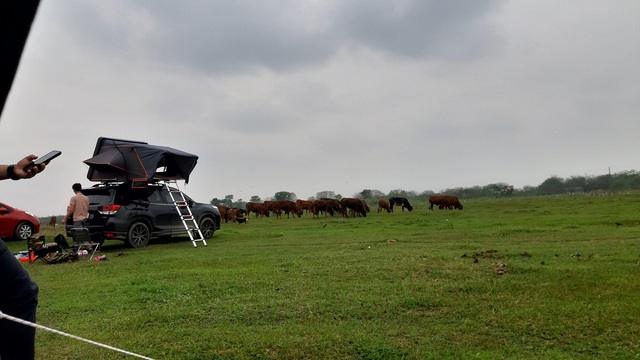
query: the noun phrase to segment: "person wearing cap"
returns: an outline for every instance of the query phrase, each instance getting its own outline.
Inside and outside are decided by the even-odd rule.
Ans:
[[[85,227],[85,222],[88,215],[89,201],[88,197],[81,193],[82,188],[81,184],[76,183],[71,187],[75,194],[70,198],[70,203],[67,209],[67,213],[61,221],[62,225],[66,224],[68,218],[72,216],[73,224],[73,228],[81,228]]]

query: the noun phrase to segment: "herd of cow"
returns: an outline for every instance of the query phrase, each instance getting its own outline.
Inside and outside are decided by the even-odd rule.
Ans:
[[[342,198],[341,200],[333,199],[321,199],[313,201],[308,200],[286,201],[265,201],[261,203],[248,202],[245,209],[233,208],[222,205],[217,205],[223,221],[228,222],[245,222],[252,213],[257,217],[269,217],[272,213],[278,218],[294,216],[300,217],[304,214],[312,213],[313,218],[318,218],[321,214],[325,217],[339,214],[344,217],[366,216],[370,212],[370,208],[364,200],[355,198]],[[457,196],[443,195],[434,195],[429,198],[429,210],[436,206],[441,210],[464,209]],[[378,202],[377,212],[385,211],[391,213],[394,207],[400,207],[404,213],[405,208],[409,211],[414,210],[407,198],[399,197],[392,197],[388,200],[381,198]]]

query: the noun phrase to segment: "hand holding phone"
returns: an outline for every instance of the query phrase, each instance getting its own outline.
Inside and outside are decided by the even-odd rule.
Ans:
[[[34,166],[38,166],[39,167],[42,163],[47,164],[53,159],[59,156],[62,152],[58,150],[53,150],[45,155],[40,157],[36,159],[30,164],[26,166],[25,166],[24,170],[25,172],[31,170]]]

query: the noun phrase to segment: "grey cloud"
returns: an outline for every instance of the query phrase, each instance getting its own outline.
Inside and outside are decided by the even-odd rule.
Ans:
[[[436,58],[459,59],[476,56],[483,52],[482,48],[490,43],[491,39],[496,37],[491,28],[482,23],[486,15],[496,8],[498,1],[430,1],[417,0],[413,1],[390,2],[386,1],[345,2],[341,12],[339,28],[343,29],[345,36],[358,46],[364,46],[390,53],[417,58]]]
[[[79,2],[71,14],[74,33],[90,47],[99,48],[103,51],[134,50],[129,53],[207,74],[235,73],[249,69],[267,68],[273,71],[284,71],[325,62],[343,47],[367,48],[405,57],[462,59],[479,56],[495,43],[491,29],[483,24],[483,18],[500,3],[496,1],[475,2],[408,1],[377,1],[328,3],[315,21],[321,24],[313,27],[301,20],[320,10],[312,3],[293,1],[264,2],[246,1],[197,1],[183,2],[165,1],[121,3],[117,7],[110,3],[109,11],[101,11],[101,5]]]

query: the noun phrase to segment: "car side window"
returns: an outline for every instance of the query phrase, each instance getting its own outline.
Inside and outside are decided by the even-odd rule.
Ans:
[[[167,202],[163,195],[163,191],[159,189],[151,189],[149,194],[148,196],[148,200],[150,203],[163,204],[167,203]]]

